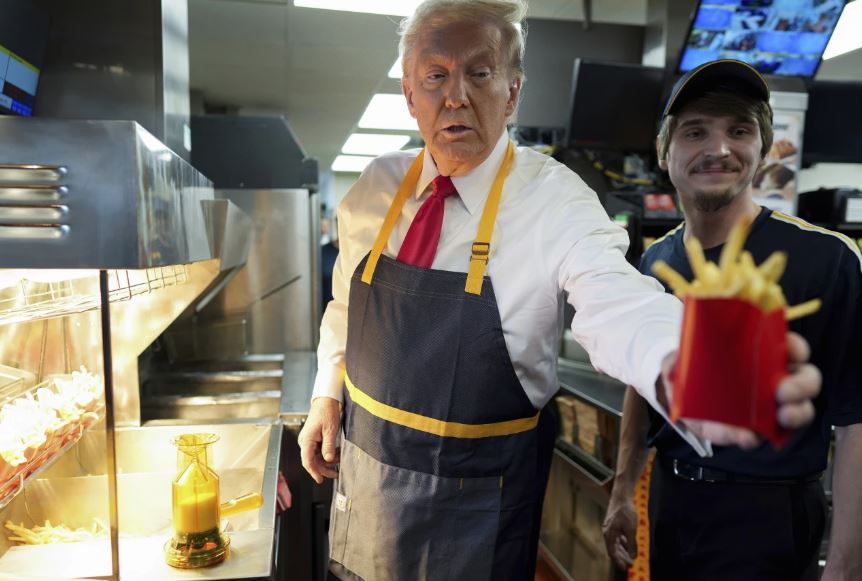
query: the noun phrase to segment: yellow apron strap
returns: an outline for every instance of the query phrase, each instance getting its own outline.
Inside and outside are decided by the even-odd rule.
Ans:
[[[465,292],[481,296],[482,285],[490,254],[490,244],[503,187],[514,157],[514,148],[510,139],[504,160],[487,198],[476,237],[471,249],[471,254],[465,287]]]
[[[504,183],[512,164],[514,156],[514,145],[509,141],[503,162],[498,172],[485,204],[476,237],[471,249],[471,254],[465,287],[465,291],[472,294],[481,295],[482,285],[490,253],[490,244]],[[423,167],[424,148],[419,153],[407,172],[389,209],[376,239],[362,275],[362,282],[370,284],[377,264],[398,219],[408,196],[414,191]]]
[[[415,191],[415,188],[422,170],[424,157],[424,147],[419,153],[409,168],[389,209],[374,244],[370,255],[363,271],[362,280],[365,284],[370,284],[377,264],[395,225],[399,217],[404,204],[408,196]]]

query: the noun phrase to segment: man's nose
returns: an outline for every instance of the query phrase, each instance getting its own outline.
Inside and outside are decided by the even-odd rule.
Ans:
[[[705,144],[705,149],[704,154],[715,157],[724,157],[730,155],[730,146],[726,137],[721,134],[714,134],[708,138]]]
[[[457,74],[452,74],[448,79],[446,86],[446,106],[450,108],[459,108],[464,106],[468,103],[466,81],[463,75]]]

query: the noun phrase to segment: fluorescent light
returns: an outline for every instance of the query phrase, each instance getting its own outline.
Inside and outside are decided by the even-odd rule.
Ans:
[[[375,94],[359,121],[359,128],[418,131],[416,120],[411,117],[404,96],[400,94]]]
[[[409,142],[410,137],[406,135],[382,134],[364,134],[356,133],[349,136],[342,149],[342,153],[346,154],[363,155],[380,155],[387,152],[399,150]]]
[[[401,57],[399,56],[394,63],[390,69],[388,73],[389,78],[397,79],[401,79],[403,75],[403,70],[402,66]]]
[[[335,158],[335,159],[331,166],[332,171],[338,172],[361,173],[368,164],[375,158],[372,156],[362,156],[340,155]]]
[[[847,4],[844,9],[842,14],[836,25],[834,32],[823,54],[823,59],[829,59],[857,49],[862,48],[862,34],[859,33],[862,28],[862,1],[857,0]]]
[[[401,16],[411,16],[422,0],[294,0],[294,6],[354,12]]]

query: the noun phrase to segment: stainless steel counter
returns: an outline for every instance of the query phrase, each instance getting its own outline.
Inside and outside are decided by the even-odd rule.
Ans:
[[[279,414],[282,419],[291,419],[297,416],[304,416],[308,414],[310,407],[310,401],[317,368],[316,351],[290,351],[285,354],[281,401]]]
[[[599,373],[587,364],[562,358],[558,362],[558,378],[562,389],[589,404],[616,417],[621,417],[626,385],[606,375]]]

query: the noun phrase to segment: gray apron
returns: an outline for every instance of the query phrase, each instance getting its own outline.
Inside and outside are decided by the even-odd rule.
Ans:
[[[343,431],[340,468],[331,509],[330,534],[330,570],[341,579],[388,580],[527,579],[534,567],[537,521],[548,474],[539,450],[552,446],[553,430],[537,430],[539,414],[525,394],[508,355],[491,280],[484,276],[492,230],[502,186],[513,156],[511,144],[485,206],[468,274],[415,267],[381,255],[407,194],[414,191],[424,156],[421,152],[402,183],[373,249],[353,274],[349,299]]]

